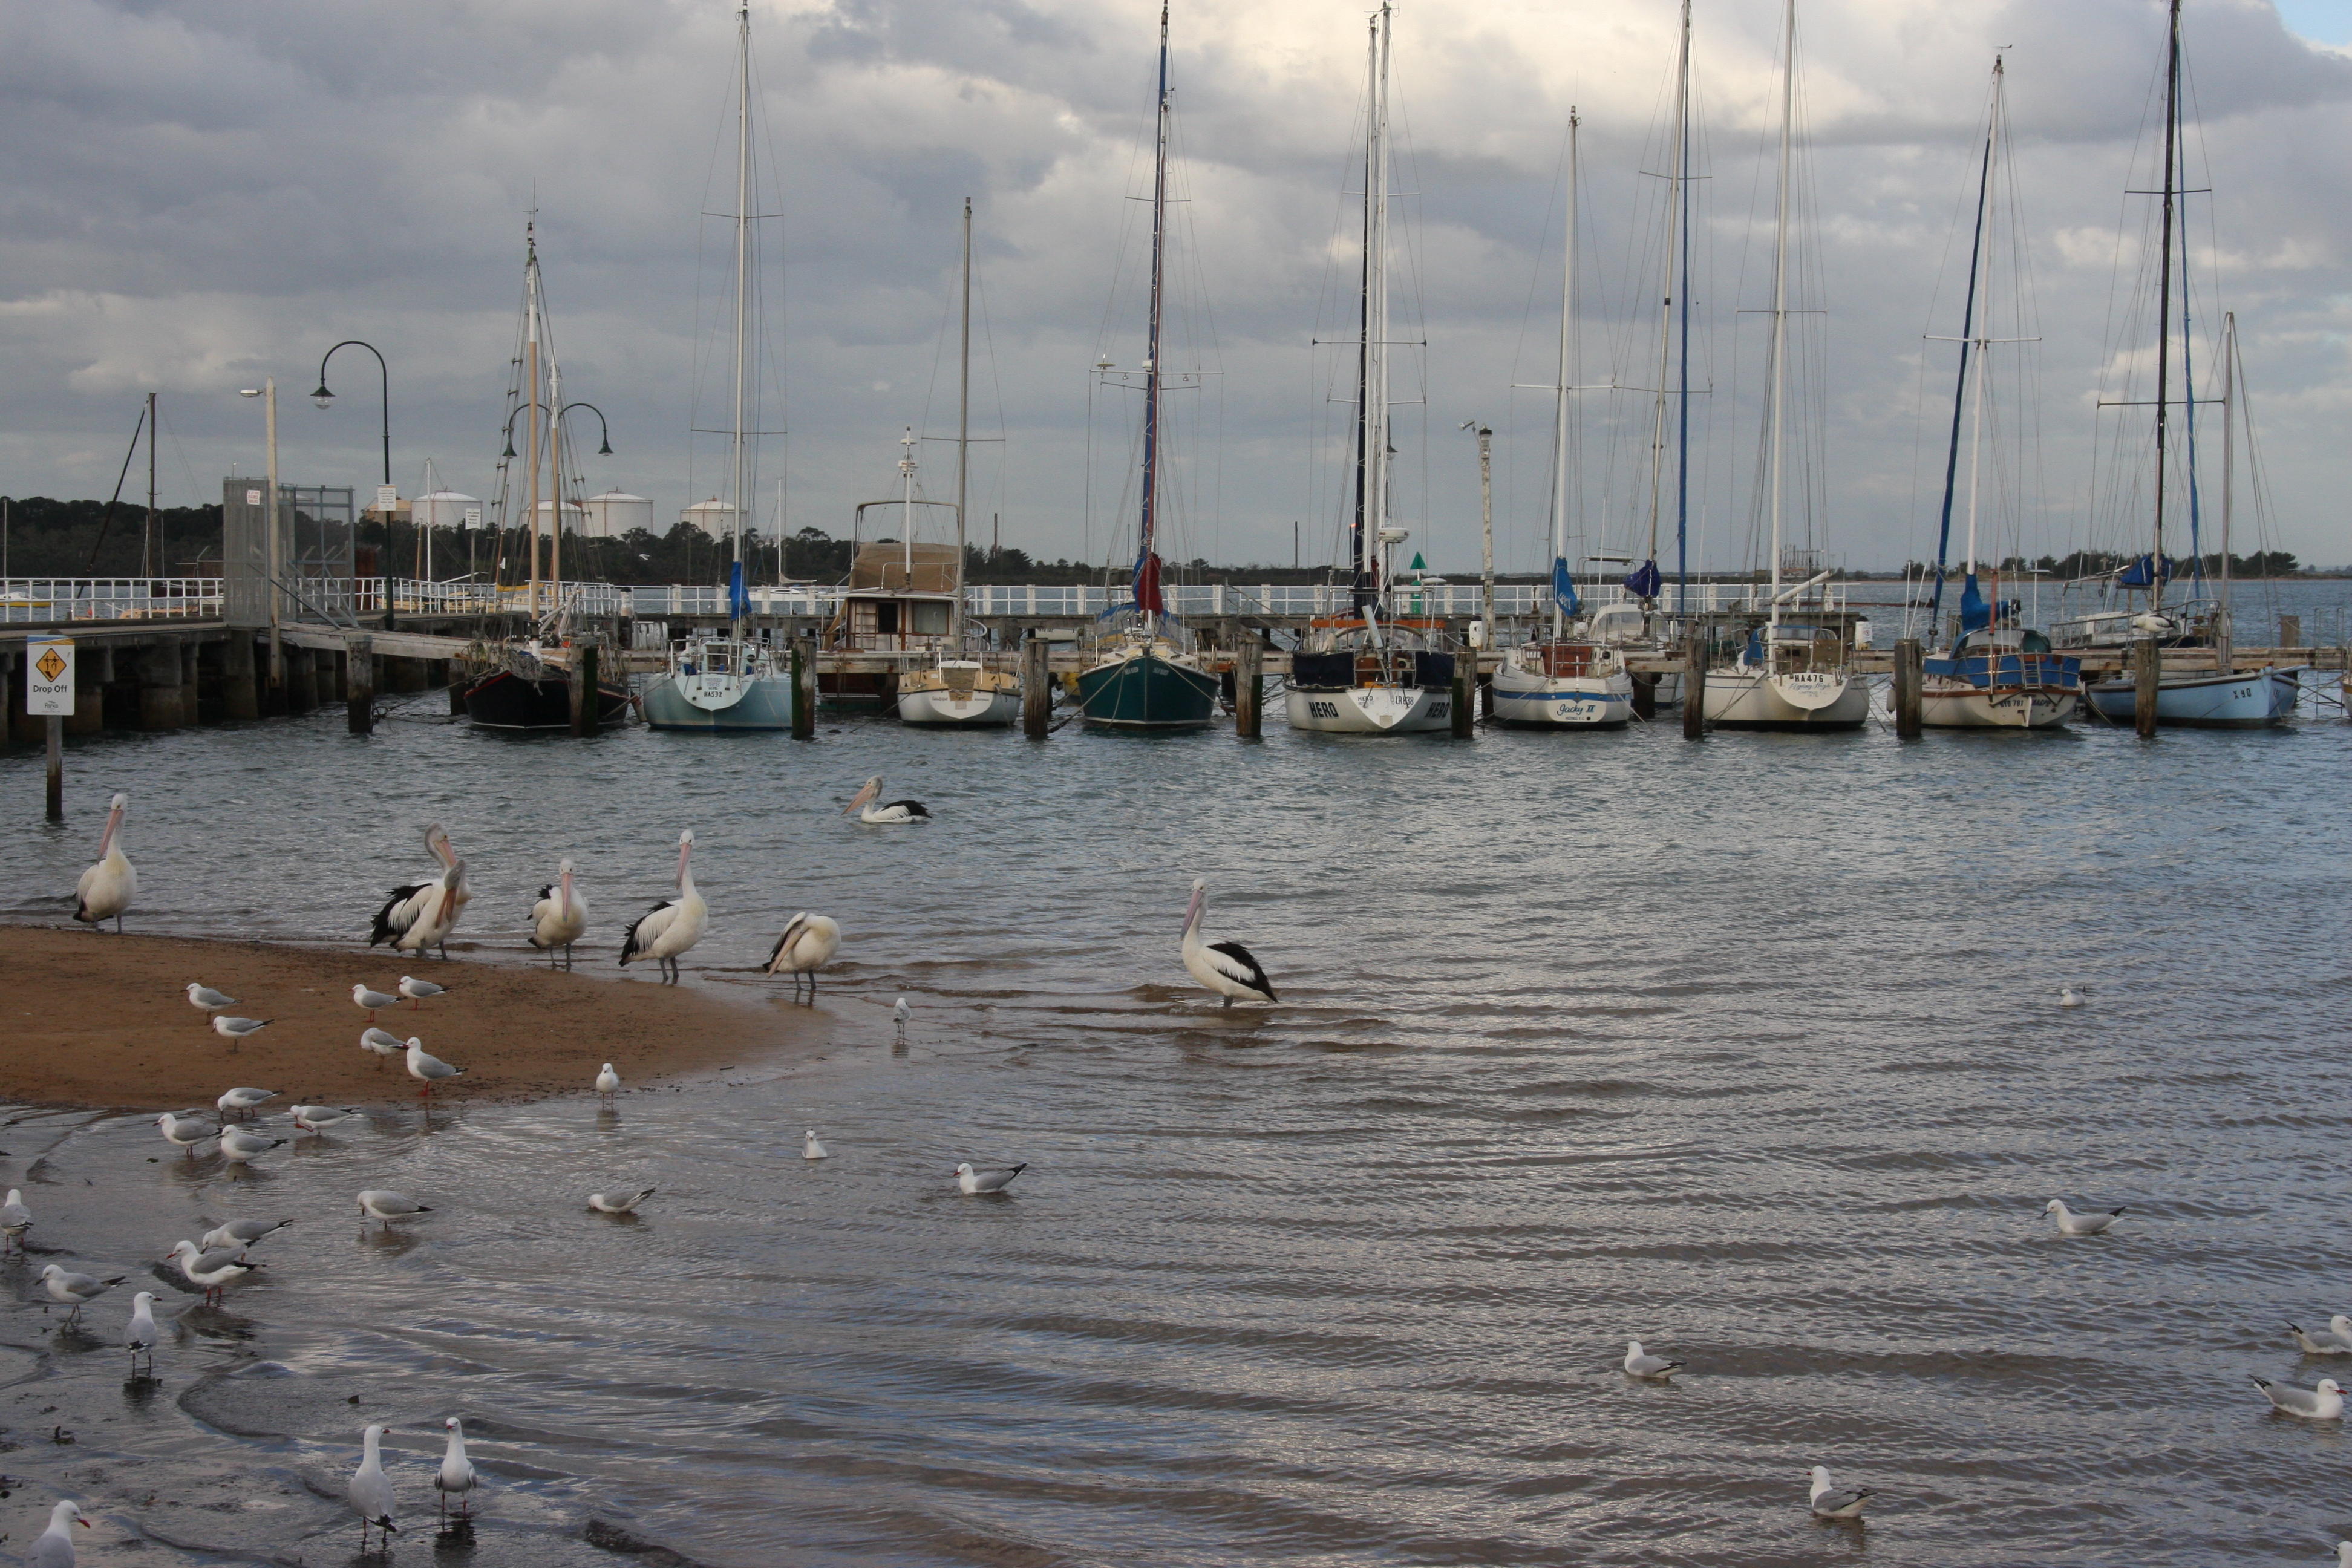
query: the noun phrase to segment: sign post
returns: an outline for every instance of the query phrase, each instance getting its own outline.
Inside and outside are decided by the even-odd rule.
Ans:
[[[47,766],[46,771],[46,815],[49,821],[63,821],[62,797],[63,792],[62,742],[63,719],[75,713],[74,644],[70,637],[28,637],[26,665],[26,709],[27,715],[46,718]]]

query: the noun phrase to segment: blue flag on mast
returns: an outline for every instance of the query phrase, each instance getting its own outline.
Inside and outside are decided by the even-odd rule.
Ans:
[[[1647,600],[1657,598],[1663,581],[1662,574],[1654,559],[1646,561],[1633,573],[1623,579],[1623,586],[1637,597]]]
[[[1552,593],[1557,605],[1564,616],[1574,616],[1580,613],[1580,602],[1568,563],[1564,558],[1556,557],[1552,567],[1551,581]]]
[[[1988,627],[1991,623],[1992,608],[1982,593],[1976,574],[1972,572],[1966,575],[1960,601],[1960,634],[1964,637],[1970,633]]]
[[[745,584],[743,565],[740,561],[731,564],[729,589],[729,611],[730,618],[739,620],[747,617],[749,613],[749,596]]]

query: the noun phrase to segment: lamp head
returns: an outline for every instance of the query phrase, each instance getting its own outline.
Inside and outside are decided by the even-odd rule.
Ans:
[[[239,389],[238,395],[242,397],[250,398],[262,396],[262,389],[255,388]]]
[[[512,443],[510,428],[503,454],[504,458],[511,459],[518,455]]]
[[[604,435],[600,445],[599,455],[613,456],[613,449],[609,444],[609,436],[608,432]]]
[[[334,396],[322,379],[321,382],[310,395],[316,405],[322,409],[330,407]]]

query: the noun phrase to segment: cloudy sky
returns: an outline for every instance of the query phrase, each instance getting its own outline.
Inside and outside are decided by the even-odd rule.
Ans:
[[[322,350],[347,336],[373,341],[391,361],[394,477],[413,494],[429,457],[447,483],[480,497],[494,486],[527,211],[535,201],[568,395],[604,410],[617,455],[585,459],[588,482],[653,496],[663,516],[720,487],[714,379],[727,227],[701,215],[731,205],[732,14],[728,0],[1,0],[0,492],[104,496],[146,390],[162,392],[165,500],[218,500],[220,475],[259,466],[260,414],[236,389],[278,377],[286,478],[373,486],[378,466],[373,362],[339,354],[331,411],[307,402]],[[952,433],[952,290],[961,198],[974,198],[982,301],[974,427],[974,525],[1045,556],[1123,554],[1131,396],[1098,384],[1091,365],[1141,358],[1139,258],[1158,15],[1148,0],[754,0],[767,387],[760,512],[783,480],[788,522],[845,533],[854,503],[893,493],[901,427]],[[1800,229],[1790,525],[1855,566],[1885,566],[1932,550],[1960,282],[1990,60],[2005,46],[2015,233],[2000,240],[1995,323],[2025,342],[1996,348],[1983,526],[2003,551],[2121,545],[2145,512],[2144,416],[2095,404],[2148,395],[2144,237],[2164,22],[2154,0],[1803,0]],[[1660,146],[1676,17],[1670,0],[1403,4],[1394,20],[1401,235],[1398,395],[1396,512],[1441,570],[1476,569],[1475,417],[1495,427],[1498,551],[1507,568],[1541,559],[1549,402],[1558,328],[1564,139],[1571,104],[1580,112],[1580,548],[1621,551],[1645,542]],[[1331,557],[1344,496],[1339,464],[1367,15],[1358,0],[1178,0],[1173,24],[1182,151],[1171,363],[1215,372],[1176,400],[1178,554],[1260,562]],[[2221,310],[2237,310],[2269,494],[2261,541],[2330,564],[2352,559],[2343,526],[2352,260],[2352,0],[2189,0],[2186,26],[2196,116],[2189,216],[2200,381]],[[1700,563],[1751,560],[1769,259],[1778,0],[1696,0],[1698,160],[1692,522]],[[925,490],[948,493],[949,448],[925,446]]]

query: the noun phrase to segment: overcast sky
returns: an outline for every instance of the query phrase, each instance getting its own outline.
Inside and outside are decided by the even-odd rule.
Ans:
[[[217,501],[222,474],[259,468],[261,415],[236,389],[278,377],[285,478],[372,487],[378,478],[375,365],[357,350],[336,356],[331,411],[306,401],[329,343],[367,338],[391,361],[394,479],[414,494],[428,457],[447,484],[481,497],[495,486],[527,210],[535,200],[567,395],[606,413],[616,455],[584,459],[588,482],[654,497],[661,521],[721,487],[714,393],[726,230],[700,215],[731,205],[732,9],[726,0],[1,0],[0,492],[104,497],[146,391],[162,392],[166,502]],[[960,200],[974,197],[983,310],[975,390],[974,528],[1048,557],[1126,553],[1131,396],[1097,386],[1090,365],[1141,358],[1139,271],[1158,8],[1148,0],[756,0],[753,14],[761,123],[766,394],[760,515],[784,480],[789,523],[846,533],[854,503],[895,493],[901,427],[953,433],[951,315]],[[2005,46],[2018,236],[1994,320],[2037,342],[2000,347],[1981,516],[2000,551],[2126,546],[2145,525],[2144,412],[2111,410],[2096,463],[2097,399],[2147,396],[2151,325],[2137,299],[2159,86],[2164,11],[2151,0],[1803,0],[1800,232],[1790,528],[1858,567],[1932,552],[1958,303],[1990,59]],[[1559,326],[1562,152],[1570,104],[1580,111],[1582,288],[1580,551],[1644,548],[1658,181],[1676,11],[1669,0],[1401,5],[1394,43],[1401,233],[1398,379],[1396,514],[1440,570],[1477,569],[1476,417],[1495,426],[1498,554],[1521,571],[1542,560],[1549,396]],[[1352,311],[1366,11],[1353,0],[1178,0],[1173,22],[1182,160],[1170,364],[1217,372],[1175,399],[1178,528],[1170,553],[1244,561],[1329,560],[1343,510],[1344,338]],[[2242,498],[2239,539],[2342,563],[2352,256],[2352,5],[2189,0],[2185,26],[2199,133],[2190,144],[2198,377],[2207,380],[2220,310],[2237,310],[2272,508],[2263,538]],[[1692,507],[1696,564],[1744,566],[1752,557],[1769,255],[1778,0],[1697,0],[1695,62],[1701,124]],[[925,493],[950,493],[951,447],[925,445]]]

